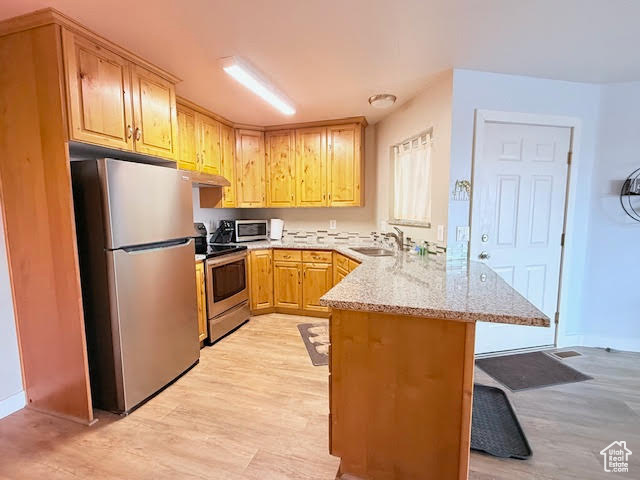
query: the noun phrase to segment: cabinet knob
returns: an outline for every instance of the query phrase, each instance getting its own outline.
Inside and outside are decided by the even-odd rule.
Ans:
[[[133,132],[133,130],[131,125],[127,125],[127,138],[132,138]]]
[[[137,127],[136,126],[135,133],[135,140],[138,141],[141,139],[141,129]]]

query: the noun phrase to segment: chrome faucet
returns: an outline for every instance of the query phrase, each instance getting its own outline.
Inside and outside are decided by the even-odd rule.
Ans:
[[[391,232],[386,233],[386,237],[390,237],[395,239],[399,250],[403,250],[404,248],[404,235],[403,231],[398,228],[394,226],[394,231],[395,229],[397,233]]]

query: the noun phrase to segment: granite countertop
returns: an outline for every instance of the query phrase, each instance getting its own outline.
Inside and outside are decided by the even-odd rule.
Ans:
[[[445,255],[416,256],[406,252],[398,252],[393,257],[370,257],[354,251],[344,244],[312,241],[269,241],[245,242],[249,250],[272,248],[315,249],[335,250],[362,263],[320,299],[321,304],[338,309],[388,313],[447,319],[470,322],[477,321],[546,327],[550,326],[550,319],[504,281],[497,273],[481,262],[447,261]]]

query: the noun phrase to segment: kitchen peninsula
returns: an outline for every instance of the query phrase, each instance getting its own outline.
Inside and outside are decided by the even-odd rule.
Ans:
[[[480,321],[549,327],[549,319],[485,265],[477,262],[450,263],[442,257],[420,257],[400,252],[392,257],[361,257],[363,263],[321,298],[321,303],[332,308],[330,328],[329,390],[330,394],[329,447],[332,454],[341,458],[340,473],[365,478],[424,478],[453,479],[468,478],[473,385],[475,322]]]
[[[431,472],[428,478],[449,479],[468,479],[473,387],[475,325],[477,321],[549,328],[550,320],[485,264],[479,262],[448,261],[443,254],[421,256],[398,250],[365,237],[341,239],[289,236],[281,241],[260,241],[247,243],[252,258],[250,272],[255,291],[252,311],[254,315],[276,311],[286,313],[303,307],[306,315],[329,316],[330,347],[329,352],[329,449],[331,454],[341,458],[340,473],[368,479],[424,479],[424,472]],[[312,256],[315,270],[332,269],[326,257],[333,255],[333,282],[316,280],[325,276],[301,278],[293,268],[298,261],[304,271],[304,258]],[[347,274],[339,275],[341,259],[347,258],[352,266]],[[369,256],[359,252],[372,248],[384,256]],[[312,299],[307,299],[307,280],[311,281]],[[305,310],[310,304],[314,311]]]

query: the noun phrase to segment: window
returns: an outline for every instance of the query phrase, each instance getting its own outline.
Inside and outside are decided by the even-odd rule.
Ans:
[[[430,227],[431,217],[431,154],[432,134],[429,130],[392,147],[393,171],[393,202],[391,208],[391,218],[388,223],[395,224]]]

